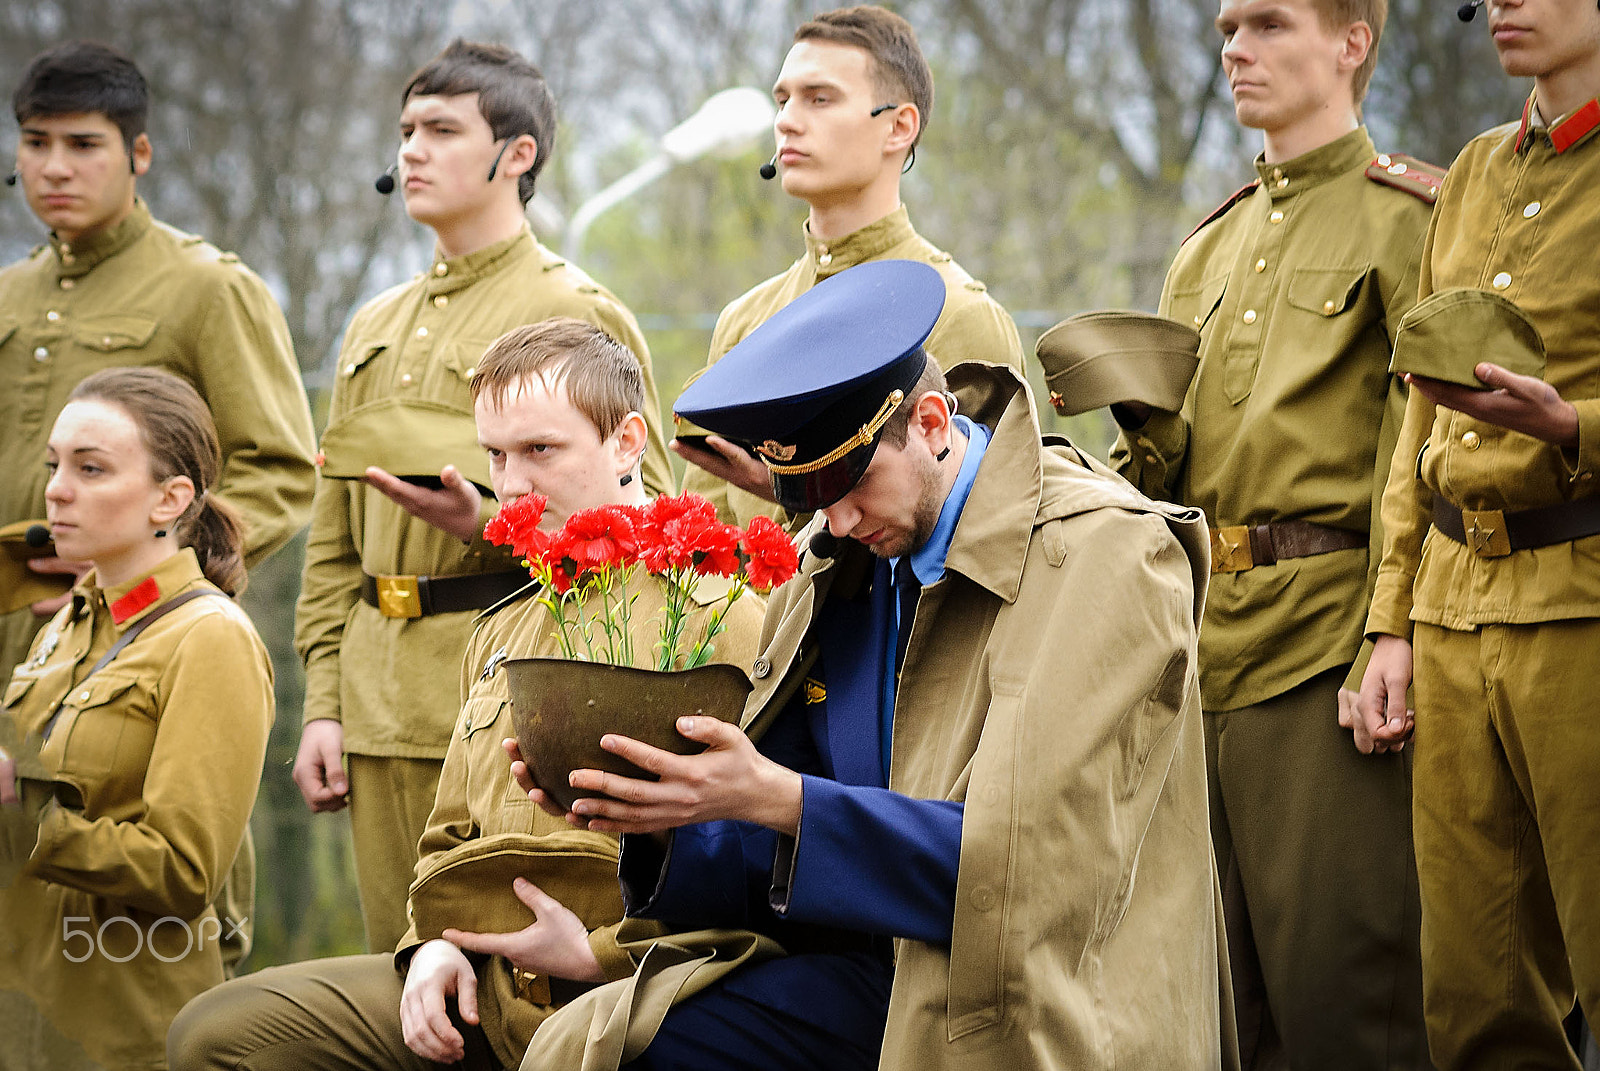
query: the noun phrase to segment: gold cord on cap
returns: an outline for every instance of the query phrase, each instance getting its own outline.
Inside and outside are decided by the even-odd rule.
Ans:
[[[888,420],[906,396],[902,390],[894,390],[887,398],[875,415],[865,424],[861,426],[857,433],[841,445],[822,457],[812,461],[796,465],[779,465],[763,455],[763,462],[771,472],[780,475],[802,475],[818,471],[834,463],[858,447],[870,444],[877,432]]]

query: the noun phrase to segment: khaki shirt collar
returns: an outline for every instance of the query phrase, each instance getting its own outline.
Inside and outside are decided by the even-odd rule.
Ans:
[[[94,569],[86,574],[74,589],[74,615],[88,605],[98,611],[102,607],[108,612],[116,629],[120,633],[176,594],[206,580],[192,548],[184,547],[144,576],[107,588],[99,587]]]
[[[1266,162],[1262,154],[1254,161],[1262,184],[1274,197],[1291,195],[1341,176],[1356,168],[1371,163],[1377,153],[1366,127],[1360,126],[1331,142],[1289,160],[1272,164]]]
[[[833,241],[824,242],[813,236],[809,229],[809,219],[802,228],[807,251],[805,262],[818,278],[825,278],[861,263],[881,259],[891,248],[916,236],[903,203],[889,214],[858,230]]]
[[[1600,129],[1600,99],[1594,99],[1551,122],[1546,122],[1537,104],[1535,91],[1530,93],[1524,107],[1516,140],[1516,153],[1521,154],[1527,152],[1538,139],[1545,138],[1557,154],[1565,153],[1590,141]]]
[[[64,277],[78,277],[86,274],[101,262],[123,251],[145,234],[151,226],[152,216],[142,199],[136,198],[132,209],[126,217],[116,224],[71,243],[64,242],[52,232],[49,242],[55,257],[59,274]]]
[[[444,258],[436,248],[433,262],[427,275],[426,295],[430,296],[458,291],[533,254],[536,245],[530,228],[526,223],[516,235],[471,253],[452,258]]]

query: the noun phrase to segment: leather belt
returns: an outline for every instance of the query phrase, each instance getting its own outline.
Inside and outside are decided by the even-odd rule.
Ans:
[[[1438,494],[1434,496],[1432,524],[1445,536],[1468,547],[1476,556],[1485,558],[1504,557],[1516,551],[1551,545],[1600,534],[1600,497],[1587,497],[1549,506],[1514,511],[1494,510],[1464,510]]]
[[[1365,547],[1368,543],[1367,534],[1303,521],[1291,521],[1252,526],[1232,526],[1209,529],[1212,556],[1211,569],[1212,573],[1239,572],[1258,566],[1274,564],[1280,560],[1313,556],[1340,550]]]
[[[363,574],[360,592],[362,600],[377,609],[383,616],[401,619],[418,618],[435,614],[486,609],[530,583],[531,579],[525,571],[513,570],[490,573],[451,576],[373,575]]]

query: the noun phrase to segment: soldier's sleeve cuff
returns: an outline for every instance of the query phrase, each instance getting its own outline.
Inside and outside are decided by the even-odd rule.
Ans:
[[[1365,626],[1365,635],[1369,641],[1379,635],[1390,635],[1411,641],[1413,626],[1410,616],[1412,603],[1411,592],[1414,580],[1409,577],[1380,574]]]
[[[634,973],[636,965],[630,955],[618,944],[617,935],[620,924],[616,924],[598,928],[588,933],[589,945],[607,981],[615,981],[629,977]]]
[[[1569,480],[1578,485],[1580,494],[1596,494],[1596,472],[1600,470],[1600,399],[1585,399],[1573,402],[1578,418],[1578,445],[1575,451],[1567,447],[1561,451]]]
[[[316,720],[342,721],[339,699],[340,683],[340,672],[337,651],[323,655],[306,665],[305,690],[303,705],[302,726]]]

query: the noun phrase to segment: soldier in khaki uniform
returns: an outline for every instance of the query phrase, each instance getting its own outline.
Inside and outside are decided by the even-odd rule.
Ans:
[[[405,895],[459,699],[450,683],[476,613],[526,580],[506,550],[487,546],[479,533],[496,506],[460,476],[465,461],[441,449],[439,489],[416,488],[381,470],[385,457],[371,456],[365,482],[319,479],[296,627],[296,645],[307,667],[304,726],[294,777],[314,812],[351,805],[357,875],[369,949],[390,949],[405,930]],[[356,313],[343,340],[330,410],[330,424],[376,401],[443,407],[471,435],[468,383],[487,344],[511,327],[566,315],[594,323],[637,353],[645,371],[647,421],[656,421],[658,409],[643,339],[631,314],[609,293],[535,241],[522,212],[555,136],[554,104],[538,70],[507,48],[456,42],[416,74],[403,93],[398,179],[410,217],[434,229],[439,242],[429,271],[382,294]],[[641,463],[644,487],[664,491],[671,480],[664,444],[654,428]],[[384,420],[380,406],[372,438],[381,442]],[[351,756],[348,779],[340,759]]]
[[[622,910],[616,875],[616,841],[605,834],[574,830],[540,811],[513,783],[502,742],[513,733],[504,660],[557,653],[549,611],[534,599],[523,597],[483,617],[461,665],[461,704],[420,851],[413,915],[447,918],[449,940],[411,927],[394,953],[348,957],[273,968],[221,987],[192,1004],[174,1025],[169,1045],[173,1068],[430,1068],[435,1060],[479,1068],[516,1067],[535,1029],[553,1009],[590,983],[630,975],[635,964],[616,941]],[[567,319],[515,331],[483,357],[474,385],[481,436],[494,458],[495,491],[507,502],[534,490],[551,498],[546,517],[558,520],[579,507],[647,501],[639,481],[627,481],[646,442],[638,366],[624,350],[589,327]],[[536,887],[458,878],[427,913],[420,908],[429,883],[492,842],[509,842],[528,860],[524,873],[539,875]],[[733,605],[713,660],[748,667],[755,658],[762,600],[747,596]],[[659,583],[640,575],[632,615],[637,657],[650,660],[663,598]],[[488,922],[521,898],[540,918],[517,933],[475,932],[501,928]],[[600,388],[575,386],[577,361],[598,369]],[[609,434],[598,421],[612,410],[627,415]],[[691,617],[689,633],[707,624],[704,610]],[[547,442],[566,442],[565,448],[537,449]]]
[[[1415,683],[1415,842],[1421,890],[1425,1003],[1431,1053],[1439,1068],[1578,1067],[1560,1026],[1576,997],[1589,1023],[1600,1021],[1600,780],[1600,736],[1594,718],[1600,619],[1600,282],[1592,267],[1600,233],[1600,100],[1600,14],[1593,0],[1497,0],[1488,6],[1489,26],[1505,72],[1535,81],[1522,117],[1478,136],[1462,151],[1440,193],[1420,278],[1425,301],[1454,288],[1475,288],[1509,300],[1538,330],[1546,354],[1543,377],[1518,374],[1485,359],[1482,337],[1445,338],[1438,348],[1476,389],[1416,376],[1383,502],[1385,548],[1367,629],[1378,639],[1361,694],[1362,728],[1378,751],[1400,745],[1412,731],[1406,686]]]
[[[0,454],[0,526],[43,517],[45,474],[42,464],[48,431],[74,385],[93,371],[110,366],[154,365],[181,375],[200,391],[213,412],[225,459],[220,493],[245,517],[248,562],[255,565],[289,540],[308,518],[313,481],[311,420],[283,314],[260,279],[232,255],[153,219],[134,187],[152,166],[153,151],[145,129],[147,97],[144,79],[129,59],[102,45],[71,42],[36,58],[12,100],[21,132],[16,175],[35,215],[50,229],[49,240],[24,260],[0,270]],[[0,680],[8,676],[42,625],[66,597],[0,618]],[[37,565],[65,570],[62,592],[79,569],[51,557]]]
[[[1216,212],[1183,244],[1166,279],[1160,311],[1202,333],[1199,366],[1181,414],[1122,404],[1112,408],[1123,428],[1113,465],[1146,493],[1202,507],[1212,528],[1212,577],[1199,641],[1214,839],[1227,912],[1242,1055],[1246,1068],[1284,1060],[1293,1068],[1413,1068],[1426,1066],[1414,867],[1409,832],[1408,755],[1361,756],[1340,727],[1341,689],[1348,704],[1359,679],[1361,637],[1379,552],[1376,512],[1404,408],[1405,388],[1387,372],[1396,325],[1416,300],[1418,264],[1439,174],[1415,161],[1376,153],[1358,114],[1386,14],[1382,0],[1349,5],[1320,0],[1224,0],[1217,22],[1239,122],[1264,134],[1257,179]]]
[[[49,433],[48,515],[61,553],[93,565],[11,678],[0,715],[0,739],[20,744],[15,764],[0,751],[0,1066],[10,1071],[164,1068],[164,1039],[170,1021],[188,999],[224,979],[224,939],[232,925],[212,905],[243,841],[274,716],[271,661],[244,612],[229,598],[245,581],[238,516],[215,492],[222,465],[216,435],[201,397],[181,379],[155,369],[107,369],[81,382]]]
[[[786,271],[756,286],[723,309],[713,333],[708,364],[713,364],[773,314],[820,281],[862,262],[884,259],[914,259],[933,265],[946,282],[947,303],[926,349],[942,366],[973,358],[1010,365],[1022,374],[1024,363],[1015,324],[980,282],[914,230],[900,198],[900,181],[933,108],[933,79],[912,29],[901,17],[873,5],[826,12],[799,27],[775,86],[777,152],[762,177],[782,176],[783,190],[811,207],[803,231],[806,253]],[[737,447],[679,421],[675,450],[691,462],[683,486],[716,502],[725,522],[744,523],[757,514],[784,517],[769,495],[764,468]]]

